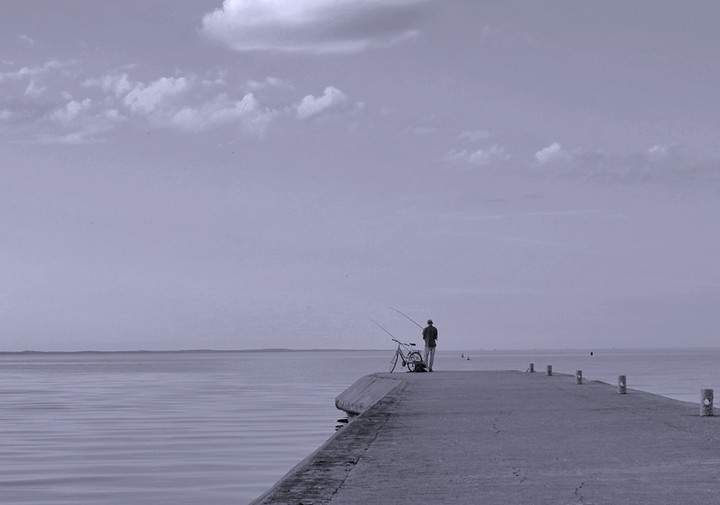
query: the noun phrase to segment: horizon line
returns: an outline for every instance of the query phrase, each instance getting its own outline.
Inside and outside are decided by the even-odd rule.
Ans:
[[[146,349],[124,350],[36,350],[0,351],[0,355],[37,354],[140,354],[165,353],[251,353],[266,352],[367,352],[371,351],[384,352],[390,352],[388,348],[359,349],[355,348],[317,348],[299,349],[279,347],[275,348],[241,349],[213,349],[207,348],[185,349],[170,349],[156,350]],[[555,347],[533,348],[488,348],[466,349],[441,349],[442,352],[460,352],[464,353],[473,352],[533,352],[566,351],[590,352],[628,350],[660,350],[683,349],[713,349],[720,348],[720,345],[710,346],[675,346],[631,347]],[[423,348],[418,345],[418,349]]]

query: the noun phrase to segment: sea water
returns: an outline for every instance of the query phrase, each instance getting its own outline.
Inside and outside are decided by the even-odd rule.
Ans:
[[[331,436],[344,414],[334,408],[334,398],[361,376],[387,369],[392,351],[288,351],[210,352],[197,351],[157,353],[0,353],[0,493],[2,503],[25,505],[147,505],[174,504],[241,505],[251,502]],[[701,388],[720,388],[720,349],[676,349],[668,350],[522,351],[438,351],[434,370],[526,370],[532,362],[537,373],[544,373],[549,364],[555,373],[572,373],[581,369],[586,380],[601,380],[615,385],[618,375],[627,375],[628,388],[644,390],[688,402],[698,402]]]

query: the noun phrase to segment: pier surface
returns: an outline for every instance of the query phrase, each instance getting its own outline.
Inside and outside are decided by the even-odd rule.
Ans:
[[[700,406],[630,389],[625,395],[617,394],[615,386],[588,380],[577,386],[573,375],[511,372],[437,372],[429,373],[377,374],[361,379],[354,387],[365,404],[360,409],[346,393],[343,400],[362,412],[253,504],[353,505],[426,503],[439,504],[571,504],[596,505],[706,503],[720,503],[720,417],[701,416]],[[368,394],[368,387],[380,392],[377,399]],[[393,381],[385,388],[377,386],[381,381]]]

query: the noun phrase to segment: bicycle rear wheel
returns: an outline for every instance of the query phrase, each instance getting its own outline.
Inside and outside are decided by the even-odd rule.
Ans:
[[[397,364],[398,360],[398,353],[396,352],[391,360],[390,365],[390,372],[391,374],[394,370]]]
[[[423,366],[423,362],[422,355],[417,351],[413,351],[408,355],[407,362],[407,367],[410,372],[421,371]]]

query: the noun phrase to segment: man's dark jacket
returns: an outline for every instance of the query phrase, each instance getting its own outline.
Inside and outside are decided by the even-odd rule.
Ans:
[[[423,338],[426,343],[427,347],[436,347],[436,341],[438,338],[438,332],[436,327],[429,325],[423,329]]]

